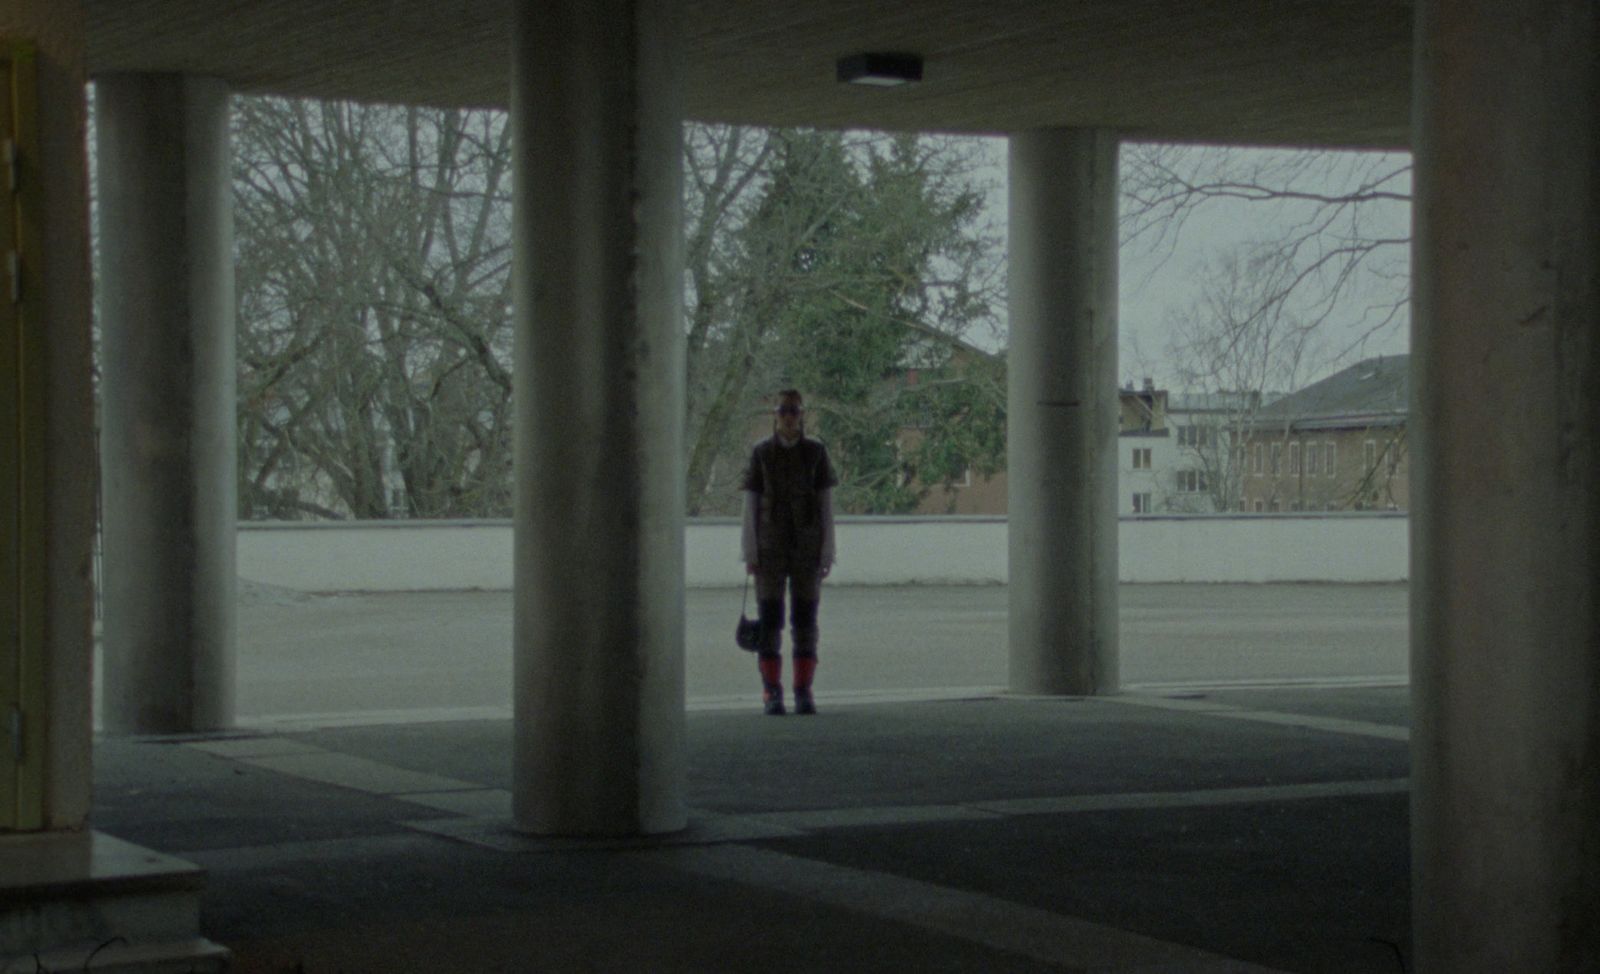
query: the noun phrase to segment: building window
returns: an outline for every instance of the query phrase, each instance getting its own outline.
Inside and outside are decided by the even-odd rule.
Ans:
[[[1151,513],[1152,509],[1152,495],[1148,492],[1136,493],[1132,494],[1133,510],[1134,514],[1142,514]]]
[[[1209,446],[1211,441],[1211,431],[1209,427],[1188,425],[1178,427],[1178,445],[1182,447],[1201,448]]]
[[[1364,451],[1364,471],[1375,471],[1377,464],[1376,444],[1374,440],[1368,439],[1363,443]]]
[[[1254,511],[1257,513],[1263,512],[1264,508],[1263,500],[1258,499],[1254,501]]]
[[[1326,476],[1330,478],[1335,477],[1337,472],[1337,456],[1336,443],[1332,441],[1327,441],[1325,445],[1324,453],[1325,457],[1325,462],[1324,466]]]
[[[1275,513],[1280,511],[1280,501],[1274,498],[1269,504],[1269,512]]]
[[[1181,470],[1176,473],[1178,491],[1182,493],[1193,493],[1204,492],[1208,487],[1205,472],[1201,470]]]
[[[1132,463],[1133,469],[1150,469],[1152,464],[1152,452],[1151,448],[1134,448],[1132,452]]]
[[[1271,455],[1270,472],[1272,476],[1279,476],[1282,470],[1282,443],[1273,443],[1271,446]]]
[[[1399,459],[1399,451],[1397,441],[1391,440],[1386,444],[1385,451],[1387,462],[1387,469],[1388,473],[1391,477],[1397,474]]]
[[[1253,452],[1253,473],[1258,476],[1263,473],[1263,452],[1262,445],[1258,443],[1254,445]]]
[[[1315,442],[1307,444],[1305,458],[1305,472],[1307,476],[1315,476],[1319,474],[1321,451],[1321,445]]]
[[[1298,442],[1294,442],[1289,445],[1289,475],[1296,475],[1300,474],[1301,444]]]

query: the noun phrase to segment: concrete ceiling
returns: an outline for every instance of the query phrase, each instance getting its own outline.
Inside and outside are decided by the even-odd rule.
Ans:
[[[997,133],[1047,126],[1110,126],[1138,138],[1288,145],[1403,147],[1409,143],[1412,8],[1402,0],[846,0],[684,0],[688,111],[701,121]],[[90,71],[180,71],[225,77],[240,91],[376,101],[505,107],[510,0],[88,0]],[[869,50],[913,51],[925,58],[924,82],[889,90],[840,85],[833,78],[837,57]]]

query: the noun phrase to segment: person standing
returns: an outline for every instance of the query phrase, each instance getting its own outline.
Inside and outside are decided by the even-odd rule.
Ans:
[[[818,623],[821,583],[834,564],[835,550],[831,492],[838,481],[824,444],[805,435],[803,398],[798,390],[786,389],[778,394],[772,436],[756,443],[743,477],[744,505],[742,551],[747,573],[755,577],[762,641],[756,654],[767,715],[785,715],[781,653],[786,584],[789,595],[795,713],[815,714],[812,684],[817,663]]]

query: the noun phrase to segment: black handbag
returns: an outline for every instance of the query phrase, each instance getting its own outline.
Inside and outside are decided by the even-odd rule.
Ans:
[[[747,575],[741,607],[740,619],[736,627],[735,640],[737,645],[742,649],[752,652],[759,650],[763,640],[762,626],[759,618],[753,620],[746,617],[745,608],[747,604],[749,589],[749,576]]]

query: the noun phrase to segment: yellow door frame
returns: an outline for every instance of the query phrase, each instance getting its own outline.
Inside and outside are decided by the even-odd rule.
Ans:
[[[42,246],[34,49],[28,42],[0,39],[0,204],[0,349],[0,650],[0,829],[35,830],[45,827],[45,732],[48,701],[45,678],[45,365],[41,282]]]

